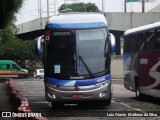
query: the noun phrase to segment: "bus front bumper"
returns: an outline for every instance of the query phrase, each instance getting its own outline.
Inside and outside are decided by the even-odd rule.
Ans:
[[[93,100],[91,101],[102,100],[107,100],[111,99],[111,81],[103,83],[101,83],[96,85],[86,86],[69,87],[61,86],[56,86],[46,83],[45,84],[45,90],[46,96],[46,100],[50,102],[55,101],[61,102],[66,101],[86,101]]]

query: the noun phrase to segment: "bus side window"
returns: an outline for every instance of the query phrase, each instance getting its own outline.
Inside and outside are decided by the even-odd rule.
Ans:
[[[124,51],[125,53],[130,52],[130,37],[129,36],[125,36],[124,39]]]
[[[130,43],[131,45],[130,44],[131,50],[132,52],[136,52],[137,50],[137,34],[134,34],[130,36]]]
[[[140,52],[146,49],[145,35],[145,33],[144,32],[140,32],[137,36],[138,36],[137,40],[138,38],[138,48]]]
[[[149,50],[155,50],[155,30],[153,29],[154,30],[146,31],[146,44],[147,50],[151,51]]]
[[[137,43],[138,49],[138,51],[140,51],[140,47],[142,43],[141,36],[141,34],[139,32],[137,35],[137,39],[138,45]]]
[[[160,29],[157,29],[156,36],[156,41],[154,42],[156,42],[155,46],[156,50],[160,50]]]

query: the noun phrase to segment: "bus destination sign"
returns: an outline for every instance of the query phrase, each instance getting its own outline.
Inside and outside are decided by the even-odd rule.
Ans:
[[[72,34],[69,32],[53,32],[53,34],[51,35],[56,36],[68,36]]]

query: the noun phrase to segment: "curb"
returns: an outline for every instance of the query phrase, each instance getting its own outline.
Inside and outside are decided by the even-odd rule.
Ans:
[[[113,78],[110,80],[115,81],[124,81],[124,79],[120,78]]]
[[[8,79],[7,85],[8,87],[8,93],[10,97],[10,101],[11,103],[14,107],[16,111],[16,112],[20,113],[24,113],[26,116],[24,117],[20,116],[22,117],[17,116],[16,119],[17,120],[48,120],[47,118],[42,116],[43,117],[32,117],[28,116],[28,113],[31,113],[32,111],[29,105],[28,99],[22,96],[19,91],[16,90],[16,86],[13,80],[14,79]]]

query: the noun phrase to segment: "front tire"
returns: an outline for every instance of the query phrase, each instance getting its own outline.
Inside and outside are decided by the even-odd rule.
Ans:
[[[140,86],[136,85],[136,90],[135,91],[137,99],[138,97],[139,99],[140,95],[139,87]]]
[[[18,77],[20,79],[24,79],[26,77],[22,74],[19,74]]]
[[[136,98],[142,100],[145,98],[145,95],[141,93],[140,94],[139,83],[137,79],[136,81],[135,88]]]
[[[101,105],[105,106],[109,106],[111,103],[111,95],[110,93],[110,98],[105,100],[101,100],[100,103]]]
[[[109,106],[111,103],[111,99],[107,100],[105,100],[101,101],[101,104],[105,106]]]
[[[36,76],[36,80],[40,80],[42,78],[40,76]]]

